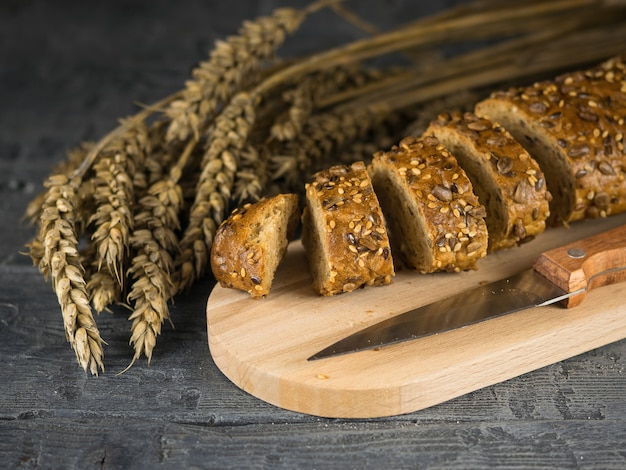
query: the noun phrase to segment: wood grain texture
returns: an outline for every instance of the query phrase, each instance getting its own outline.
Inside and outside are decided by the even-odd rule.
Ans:
[[[65,338],[56,296],[27,258],[19,253],[34,230],[20,221],[24,208],[54,164],[64,159],[64,151],[84,139],[94,139],[108,132],[119,117],[131,114],[135,102],[151,103],[180,88],[193,64],[205,57],[214,40],[235,32],[242,21],[282,5],[307,5],[309,0],[257,0],[153,2],[6,1],[0,3],[0,178],[0,468],[122,469],[187,468],[398,468],[580,468],[623,469],[626,464],[626,341],[620,341],[414,413],[379,419],[324,419],[280,409],[248,394],[230,382],[214,364],[207,347],[205,307],[214,281],[208,276],[175,303],[171,311],[175,329],[165,324],[150,367],[142,360],[122,376],[115,375],[127,366],[133,350],[128,344],[128,313],[122,308],[96,318],[105,341],[106,372],[96,379],[83,374]],[[285,54],[303,54],[361,34],[333,15],[321,14],[285,49]],[[349,6],[384,29],[442,4],[405,0],[393,2],[348,2]]]
[[[626,280],[626,225],[622,225],[605,232],[598,234],[587,239],[579,240],[543,253],[534,265],[534,269],[565,291],[570,293],[583,290],[582,293],[570,297],[563,303],[566,307],[570,308],[580,304],[584,300],[586,293],[592,289],[605,285],[615,284]]]
[[[621,307],[626,301],[624,285],[607,286],[600,292],[588,293],[588,301],[569,311],[555,306],[530,309],[438,335],[383,348],[314,361],[306,361],[312,354],[346,336],[389,317],[493,280],[497,280],[530,267],[541,252],[626,223],[626,216],[575,224],[569,229],[550,229],[531,243],[491,255],[481,262],[477,271],[454,274],[421,275],[407,270],[398,272],[391,285],[364,289],[328,298],[314,295],[303,249],[299,242],[292,243],[285,262],[277,273],[274,289],[266,299],[256,300],[239,291],[217,286],[209,298],[207,309],[208,341],[214,360],[227,377],[244,390],[270,403],[292,410],[325,417],[366,418],[401,414],[419,410],[610,343],[626,337],[626,311]]]

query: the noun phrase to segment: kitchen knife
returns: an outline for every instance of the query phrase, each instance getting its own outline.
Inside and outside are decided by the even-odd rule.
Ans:
[[[307,360],[314,360],[371,349],[445,332],[532,307],[544,306],[560,302],[568,308],[578,305],[584,298],[586,293],[593,288],[626,281],[626,225],[547,251],[540,255],[532,268],[508,278],[480,286],[433,303],[406,312],[380,322],[346,337],[311,356]]]

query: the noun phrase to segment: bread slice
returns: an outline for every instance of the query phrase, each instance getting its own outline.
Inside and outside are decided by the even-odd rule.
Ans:
[[[300,211],[296,194],[280,194],[273,197],[263,199],[253,204],[246,204],[241,208],[235,209],[227,219],[221,223],[216,232],[211,251],[211,266],[213,274],[221,286],[246,291],[254,298],[260,298],[269,294],[277,267],[285,256],[289,242],[294,235],[300,219]]]
[[[479,118],[474,113],[448,112],[441,114],[432,122],[424,134],[436,136],[441,143],[451,151],[472,182],[474,190],[479,200],[487,209],[486,222],[489,234],[489,251],[511,247],[533,238],[544,231],[549,213],[549,201],[552,197],[546,188],[544,175],[537,163],[519,143],[500,125],[485,118]]]
[[[545,174],[547,187],[553,197],[550,210],[552,219],[566,223],[585,218],[611,215],[626,210],[626,155],[624,151],[624,120],[626,105],[626,85],[624,79],[624,65],[621,59],[614,59],[592,70],[565,74],[555,80],[539,82],[531,86],[496,92],[476,105],[475,112],[501,124],[524,146],[540,165]]]
[[[364,163],[358,161],[350,166],[338,165],[316,173],[306,187],[306,205],[303,216],[302,241],[306,251],[313,280],[313,288],[319,293],[326,296],[352,291],[363,286],[389,284],[394,273],[394,267],[384,218]]]
[[[427,136],[423,138],[407,137],[387,152],[376,152],[371,163],[372,181],[388,223],[395,256],[399,252],[407,266],[425,273],[440,271],[458,271],[476,269],[477,261],[487,254],[488,236],[485,220],[486,211],[474,193],[471,182],[455,158],[435,137]]]

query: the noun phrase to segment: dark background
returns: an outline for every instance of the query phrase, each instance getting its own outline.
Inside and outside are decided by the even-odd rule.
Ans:
[[[216,39],[235,33],[243,20],[270,13],[276,6],[305,6],[306,1],[240,0],[218,1],[4,1],[0,3],[0,292],[0,468],[203,468],[250,467],[273,468],[422,468],[432,466],[440,468],[545,467],[620,468],[626,467],[626,341],[611,345],[417,413],[386,419],[358,420],[321,419],[282,410],[251,397],[232,385],[214,365],[207,347],[204,308],[213,281],[207,277],[171,308],[176,330],[165,324],[150,367],[142,359],[127,373],[117,376],[132,357],[126,315],[102,313],[97,319],[102,336],[106,339],[105,360],[107,370],[97,378],[84,374],[65,339],[60,311],[54,293],[25,255],[19,253],[34,231],[19,220],[29,200],[41,190],[41,183],[68,150],[82,141],[98,139],[115,126],[118,118],[135,113],[135,102],[152,103],[181,88],[192,67],[205,58]],[[312,17],[280,53],[285,56],[308,53],[359,38],[363,33],[328,11]],[[456,2],[372,1],[347,2],[350,8],[384,29]]]

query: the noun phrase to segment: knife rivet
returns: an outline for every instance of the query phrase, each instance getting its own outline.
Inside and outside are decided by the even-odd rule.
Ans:
[[[572,258],[578,259],[583,258],[587,255],[586,254],[584,250],[579,248],[571,248],[567,250],[567,252],[568,256]]]

